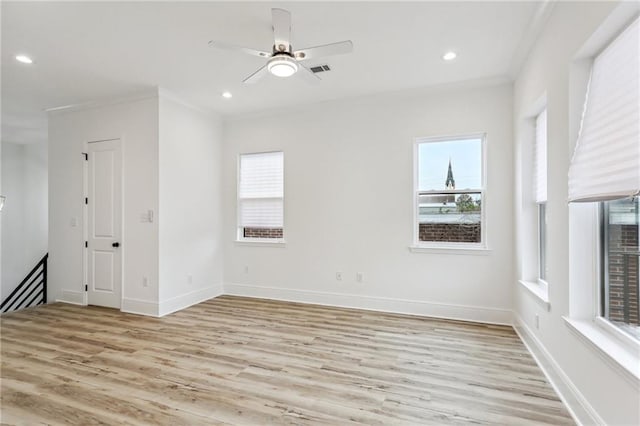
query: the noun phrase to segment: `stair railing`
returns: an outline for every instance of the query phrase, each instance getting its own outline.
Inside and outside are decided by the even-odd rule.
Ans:
[[[0,312],[4,313],[42,304],[46,304],[47,300],[47,266],[48,252],[34,267],[8,297],[4,300],[0,306]]]

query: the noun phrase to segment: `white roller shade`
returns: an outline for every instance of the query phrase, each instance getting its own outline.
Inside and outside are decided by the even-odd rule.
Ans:
[[[545,203],[547,200],[547,111],[545,108],[538,116],[536,119],[536,134],[534,160],[534,193],[536,203]]]
[[[640,193],[640,31],[639,22],[637,19],[601,53],[596,58],[593,65],[580,132],[569,171],[569,201],[576,202],[602,201],[629,197]]]
[[[284,182],[283,169],[283,152],[272,152],[268,153],[246,154],[240,156],[239,197],[239,227],[261,227],[270,228],[283,226],[283,186]]]

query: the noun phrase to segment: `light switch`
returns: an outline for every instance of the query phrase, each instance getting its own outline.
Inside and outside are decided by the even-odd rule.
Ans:
[[[77,227],[78,225],[78,221],[76,217],[72,217],[70,220],[70,226],[73,227]]]
[[[141,214],[140,218],[140,222],[147,223],[152,223],[154,219],[154,214],[153,210],[147,210],[146,212]]]

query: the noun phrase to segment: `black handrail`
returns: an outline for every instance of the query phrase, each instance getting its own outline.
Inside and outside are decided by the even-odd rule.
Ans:
[[[0,306],[0,312],[4,313],[15,310],[22,309],[28,307],[47,303],[47,266],[48,252],[34,267],[8,297],[4,300]],[[35,292],[35,297],[31,297]]]

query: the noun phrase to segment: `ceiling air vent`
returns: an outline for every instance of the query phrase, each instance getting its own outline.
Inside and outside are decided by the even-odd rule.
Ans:
[[[312,67],[310,69],[313,73],[317,73],[329,71],[331,70],[329,66],[325,64],[326,65],[320,65]]]

